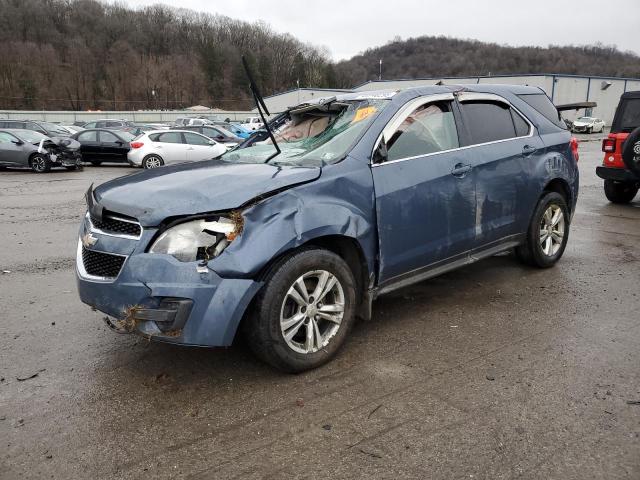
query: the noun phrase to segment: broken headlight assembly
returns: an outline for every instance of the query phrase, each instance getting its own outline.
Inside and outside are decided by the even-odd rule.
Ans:
[[[208,261],[220,255],[229,244],[242,232],[242,215],[234,212],[230,218],[220,216],[215,220],[198,219],[179,224],[169,228],[161,234],[149,249],[149,253],[158,253],[171,255],[181,262]]]

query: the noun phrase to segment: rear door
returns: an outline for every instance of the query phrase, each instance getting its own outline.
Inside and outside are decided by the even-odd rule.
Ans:
[[[523,226],[528,224],[530,212],[530,192],[534,186],[531,180],[535,163],[532,158],[543,153],[543,145],[532,124],[505,99],[497,95],[469,92],[458,95],[465,132],[463,143],[467,148],[468,163],[472,166],[476,188],[476,234],[475,247],[485,247],[523,232]]]
[[[182,133],[178,131],[169,131],[160,134],[155,142],[153,142],[153,149],[161,156],[165,163],[177,163],[187,161],[187,147],[184,143]]]
[[[77,138],[77,141],[81,143],[81,147],[80,151],[83,159],[83,161],[101,161],[101,151],[98,136],[98,130],[88,130],[80,133]]]
[[[440,94],[413,100],[403,107],[386,126],[379,142],[386,146],[387,154],[377,158],[372,168],[375,190],[380,252],[380,283],[400,281],[406,276],[415,276],[464,256],[473,245],[475,232],[475,189],[470,167],[466,162],[464,151],[459,149],[459,145],[454,98],[452,94]]]

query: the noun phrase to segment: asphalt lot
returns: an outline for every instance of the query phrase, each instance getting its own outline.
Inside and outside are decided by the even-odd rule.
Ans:
[[[83,172],[58,171],[43,175],[17,171],[0,171],[0,271],[0,309],[0,478],[277,478],[460,478],[595,479],[640,478],[640,403],[640,363],[640,195],[630,207],[608,204],[594,170],[601,158],[599,141],[580,144],[581,193],[566,253],[557,267],[543,271],[523,267],[509,256],[498,256],[378,299],[372,322],[360,322],[336,360],[320,369],[296,376],[281,374],[257,362],[243,345],[214,350],[180,348],[113,333],[101,321],[102,315],[81,304],[76,294],[74,264],[77,229],[84,210],[83,192],[90,186],[133,171],[127,167],[86,167]]]

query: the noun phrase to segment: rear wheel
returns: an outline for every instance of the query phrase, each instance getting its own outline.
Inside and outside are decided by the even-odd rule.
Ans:
[[[48,172],[51,168],[51,163],[48,157],[39,153],[33,155],[30,160],[29,164],[32,170],[36,173],[43,173]]]
[[[354,321],[356,294],[355,282],[352,272],[341,257],[326,250],[313,248],[298,251],[276,264],[268,276],[251,312],[244,325],[244,333],[251,349],[260,359],[281,370],[289,372],[298,372],[318,367],[332,358],[343,343]]]
[[[639,188],[635,184],[624,182],[619,182],[612,180],[604,180],[604,189],[605,195],[610,202],[618,204],[623,204],[631,202],[637,193]]]
[[[160,156],[156,155],[147,155],[143,160],[142,164],[144,169],[149,169],[156,168],[160,167],[164,165],[164,161],[163,160]]]
[[[517,257],[524,263],[541,268],[547,268],[552,266],[562,257],[568,239],[569,229],[569,213],[565,198],[557,192],[546,192],[539,201],[532,217],[524,244],[516,248]]]

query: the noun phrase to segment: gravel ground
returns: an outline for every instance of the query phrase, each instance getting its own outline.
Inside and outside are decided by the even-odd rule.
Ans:
[[[42,176],[20,171],[0,171],[0,269],[11,273],[0,273],[0,478],[117,478],[462,478],[593,479],[640,478],[640,196],[629,207],[608,204],[594,170],[601,159],[599,135],[581,145],[581,193],[566,254],[555,268],[543,271],[523,267],[508,255],[498,256],[383,297],[375,303],[373,321],[359,323],[336,360],[315,371],[293,376],[281,374],[256,361],[242,344],[226,349],[192,349],[154,343],[109,331],[97,313],[78,301],[73,267],[78,224],[84,212],[83,192],[92,184],[132,172],[124,166],[88,167],[82,172],[57,171]]]

